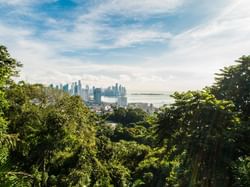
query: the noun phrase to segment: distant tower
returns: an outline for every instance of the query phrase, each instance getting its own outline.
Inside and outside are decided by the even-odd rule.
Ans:
[[[74,87],[75,87],[73,82],[72,84],[71,82],[70,94],[73,95],[74,95],[74,89],[75,91]]]
[[[102,96],[101,88],[95,88],[94,91],[94,99],[95,103],[100,105],[101,103],[101,94]]]
[[[82,87],[81,81],[79,79],[78,81],[77,94],[77,95],[81,95]]]
[[[121,96],[119,96],[117,101],[117,105],[120,107],[126,107],[128,103],[127,102],[127,97]]]
[[[118,95],[121,96],[122,94],[122,85],[119,85],[119,91]]]
[[[74,94],[72,95],[77,95],[78,93],[78,89],[77,82],[75,82],[74,85]]]
[[[63,87],[63,91],[68,93],[69,91],[69,84],[65,84]]]
[[[87,89],[82,89],[82,97],[85,102],[88,102],[89,100],[89,90]]]
[[[119,92],[118,83],[116,83],[115,88],[115,96],[118,96]]]

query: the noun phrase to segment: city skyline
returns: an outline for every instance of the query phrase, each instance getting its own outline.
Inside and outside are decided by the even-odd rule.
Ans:
[[[127,91],[126,86],[123,85],[119,83],[114,83],[116,84],[105,86],[107,87],[96,86],[95,84],[91,85],[90,85],[86,83],[82,82],[82,80],[77,80],[77,81],[62,83],[63,82],[55,83],[51,83],[47,86],[54,88],[66,91],[67,93],[70,89],[71,90],[76,93],[78,92],[77,90],[85,89],[89,90],[93,89],[98,88],[102,89],[103,93],[107,95],[113,96],[126,95]],[[111,93],[109,92],[114,92],[114,91],[119,93]],[[73,92],[72,95],[75,95]],[[73,90],[76,89],[76,91]]]
[[[100,88],[96,87],[93,85],[89,86],[88,84],[83,84],[81,80],[79,80],[74,82],[62,84],[63,83],[57,84],[50,84],[49,87],[55,89],[60,90],[72,96],[79,96],[86,105],[87,106],[94,111],[110,111],[112,107],[122,107],[126,108],[128,105],[128,100],[126,94],[127,94],[126,87],[122,85],[117,83],[114,85],[109,86],[105,88]],[[112,102],[111,100],[107,101],[103,100],[103,96],[112,99]],[[147,103],[144,103],[145,106],[144,109],[147,110]],[[153,106],[153,104],[152,103],[151,106],[151,110]]]
[[[204,0],[136,0],[132,1],[120,0],[97,0],[93,1],[71,0],[60,1],[56,0],[35,1],[31,0],[16,0],[8,1],[0,0],[0,9],[2,16],[0,23],[0,43],[6,46],[14,58],[22,62],[24,66],[21,70],[21,79],[33,83],[42,83],[48,85],[52,82],[72,82],[76,80],[81,80],[87,84],[102,87],[118,82],[126,86],[129,91],[180,91],[190,89],[200,89],[214,82],[214,74],[219,72],[219,69],[232,64],[242,55],[249,55],[250,43],[249,37],[250,29],[249,25],[250,17],[250,2],[246,0],[219,0],[215,2]]]

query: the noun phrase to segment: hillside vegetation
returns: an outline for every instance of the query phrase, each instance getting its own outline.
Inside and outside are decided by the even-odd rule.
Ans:
[[[89,110],[78,96],[71,96],[61,91],[38,84],[30,84],[23,82],[15,83],[12,78],[17,76],[21,64],[12,58],[4,46],[0,46],[0,186],[7,187],[11,186],[16,187],[78,187],[82,186],[109,187],[188,187],[250,187],[250,56],[244,56],[238,59],[235,65],[223,68],[216,76],[214,84],[199,91],[176,92],[172,96],[176,101],[172,104],[161,108],[157,113],[150,115],[139,109],[127,109],[119,108],[109,115],[99,116]],[[114,127],[108,125],[107,120],[118,124]]]

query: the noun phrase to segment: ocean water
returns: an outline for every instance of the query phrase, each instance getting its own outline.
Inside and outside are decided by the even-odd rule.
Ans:
[[[151,103],[156,107],[160,107],[164,105],[165,104],[169,104],[173,103],[174,99],[169,96],[174,93],[172,92],[130,92],[127,94],[128,102],[129,103]],[[112,103],[118,102],[116,97],[107,97],[103,96],[102,99],[102,101]]]

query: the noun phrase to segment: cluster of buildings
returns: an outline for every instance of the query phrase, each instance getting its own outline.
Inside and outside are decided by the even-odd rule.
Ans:
[[[106,96],[111,97],[126,96],[126,92],[127,92],[125,87],[121,85],[117,85],[119,84],[117,83],[113,86],[111,86],[107,88],[103,91],[103,95]]]
[[[90,87],[88,85],[84,86],[83,85],[81,81],[79,79],[79,81],[71,83],[72,84],[64,84],[55,85],[51,84],[50,87],[58,89],[75,96],[80,96],[85,103],[89,106],[100,106],[103,104],[102,97],[104,96],[109,97],[113,97],[117,98],[116,106],[120,107],[126,107],[128,103],[127,104],[127,99],[126,94],[127,92],[125,87],[117,83],[114,85],[104,89],[95,87],[96,86]]]
[[[80,96],[86,105],[93,111],[100,114],[103,113],[107,113],[112,112],[114,108],[120,107],[127,108],[140,108],[146,112],[148,113],[152,113],[156,111],[158,109],[153,106],[153,104],[145,103],[128,103],[127,96],[126,98],[127,93],[126,89],[124,86],[120,85],[117,83],[115,85],[107,87],[108,88],[99,88],[94,86],[90,87],[91,86],[87,85],[84,86],[80,80],[79,81],[71,83],[72,84],[63,84],[55,85],[51,84],[50,87],[55,88],[59,90],[63,90],[64,92],[68,93],[73,96]],[[104,97],[108,98],[112,98],[116,101],[114,102],[105,101]]]

